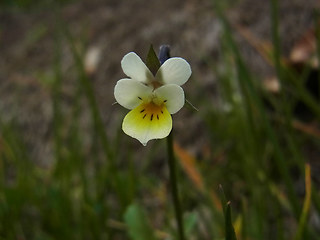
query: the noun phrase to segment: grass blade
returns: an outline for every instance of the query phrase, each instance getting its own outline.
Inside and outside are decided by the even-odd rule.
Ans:
[[[230,204],[231,206],[231,202],[229,201],[226,205],[225,223],[225,228],[226,240],[236,240],[236,237],[234,229],[232,224],[231,209]]]
[[[299,240],[303,238],[304,231],[305,231],[308,214],[310,209],[311,201],[311,194],[312,190],[311,183],[311,171],[310,166],[311,165],[307,164],[305,166],[305,192],[306,192],[304,201],[303,208],[299,221],[298,229],[296,234],[294,240]]]

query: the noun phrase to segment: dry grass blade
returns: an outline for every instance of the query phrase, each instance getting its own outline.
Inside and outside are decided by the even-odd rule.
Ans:
[[[191,180],[196,186],[200,192],[205,193],[206,190],[203,178],[202,176],[197,169],[195,157],[182,148],[179,144],[175,142],[174,145],[174,151],[177,156],[183,168],[188,176]],[[220,201],[219,198],[214,191],[209,191],[209,196],[215,207],[220,211],[222,211],[222,206]]]
[[[309,135],[318,138],[320,138],[320,130],[316,127],[312,125],[303,123],[303,122],[297,120],[293,120],[292,122],[292,126],[296,129]]]
[[[181,164],[184,169],[189,177],[196,186],[202,193],[205,189],[204,186],[204,182],[202,177],[198,171],[196,165],[196,159],[190,154],[182,148],[179,144],[175,142],[174,145],[174,151],[180,161]]]
[[[320,131],[316,126],[311,124],[312,123],[305,123],[300,121],[296,119],[293,119],[291,122],[291,124],[293,128],[306,134],[313,137],[320,138]],[[285,120],[279,117],[273,116],[273,119],[278,122],[282,124],[285,124]]]
[[[254,36],[250,30],[245,27],[235,23],[232,25],[243,38],[258,52],[269,65],[273,66],[272,51],[272,46],[270,42],[260,40],[255,36]]]

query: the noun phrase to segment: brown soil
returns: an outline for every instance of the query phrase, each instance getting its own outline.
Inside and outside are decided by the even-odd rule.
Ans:
[[[83,57],[91,51],[96,51],[101,55],[95,69],[88,69],[103,119],[109,135],[114,136],[125,112],[121,107],[112,105],[114,101],[113,90],[116,81],[124,76],[119,63],[126,53],[134,51],[144,58],[151,43],[157,48],[162,44],[171,44],[172,55],[183,57],[190,62],[193,72],[193,77],[185,86],[187,96],[192,100],[203,94],[211,94],[213,102],[217,80],[212,71],[205,63],[205,59],[211,58],[218,65],[221,52],[221,44],[220,39],[222,31],[221,24],[217,18],[211,1],[201,0],[169,0],[157,1],[135,0],[94,0],[90,1],[77,1],[64,5],[61,12],[61,18],[68,26]],[[50,83],[54,75],[54,61],[56,50],[56,35],[57,17],[51,8],[40,7],[29,10],[0,9],[0,116],[5,121],[15,119],[34,159],[45,165],[53,160],[52,136],[53,138],[52,123],[53,114]],[[313,25],[312,11],[316,6],[317,0],[280,0],[280,24],[281,44],[284,55],[288,55],[289,51],[302,34]],[[255,36],[265,41],[271,41],[269,1],[243,0],[231,4],[225,14],[232,23],[244,26]],[[75,69],[72,54],[65,38],[61,38],[63,89],[61,100],[63,104],[62,111],[67,114],[71,113],[73,97],[79,83]],[[194,143],[188,145],[194,150],[206,140],[201,131],[199,116],[183,118],[175,117],[175,122],[180,141],[188,144],[192,138]],[[242,52],[253,73],[261,78],[272,75],[273,70],[252,46],[235,30],[234,34]],[[90,113],[84,100],[81,116],[81,121],[86,132]],[[185,109],[177,115],[193,115]],[[185,126],[191,126],[188,131],[184,131]]]

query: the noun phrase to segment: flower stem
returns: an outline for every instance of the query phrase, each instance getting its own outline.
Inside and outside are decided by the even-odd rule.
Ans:
[[[182,217],[181,207],[178,194],[178,188],[176,174],[176,166],[175,159],[173,151],[173,139],[172,130],[171,132],[167,138],[168,160],[170,175],[171,192],[174,206],[177,225],[178,228],[179,240],[185,240],[184,233],[184,231]]]

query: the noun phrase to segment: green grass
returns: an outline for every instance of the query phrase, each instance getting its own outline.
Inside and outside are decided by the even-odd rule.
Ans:
[[[161,159],[166,173],[168,169],[165,152],[165,141],[161,140],[149,146],[142,157],[123,136],[120,123],[116,126],[118,134],[111,139],[103,123],[93,87],[84,69],[81,54],[76,46],[75,38],[69,31],[66,23],[59,22],[56,27],[53,70],[54,74],[48,88],[52,98],[53,120],[54,165],[50,168],[43,168],[33,161],[20,135],[20,130],[16,121],[6,122],[0,116],[0,239],[35,239],[44,240],[57,239],[61,240],[80,239],[172,239],[176,236],[175,215],[170,199],[168,179],[165,174],[156,173],[152,162]],[[221,68],[216,68],[208,58],[207,65],[219,78],[219,107],[210,104],[211,96],[203,95],[199,98],[192,92],[190,101],[201,110],[194,113],[200,117],[207,134],[210,155],[200,155],[191,167],[197,170],[203,181],[203,190],[196,186],[187,171],[177,164],[186,239],[267,239],[320,239],[320,227],[310,224],[310,210],[314,216],[320,214],[319,187],[312,181],[310,204],[298,190],[304,185],[306,163],[310,162],[304,150],[304,146],[320,147],[319,137],[297,129],[292,122],[296,119],[295,106],[299,100],[309,109],[314,123],[320,120],[320,101],[313,97],[303,83],[309,74],[299,75],[281,63],[278,8],[276,0],[271,0],[270,20],[272,24],[273,62],[284,91],[276,96],[263,90],[246,65],[233,38],[233,31],[219,6],[214,6],[223,26]],[[61,110],[63,76],[61,63],[62,53],[62,40],[67,42],[73,55],[74,70],[78,77],[78,84],[72,98],[73,104],[71,119]],[[81,113],[82,101],[90,111],[90,135],[85,137],[81,129],[79,120]],[[221,203],[213,197],[221,195]],[[311,163],[311,176],[315,174]],[[199,76],[193,75],[193,81]],[[221,183],[223,191],[218,188]],[[146,52],[149,46],[146,42]]]

